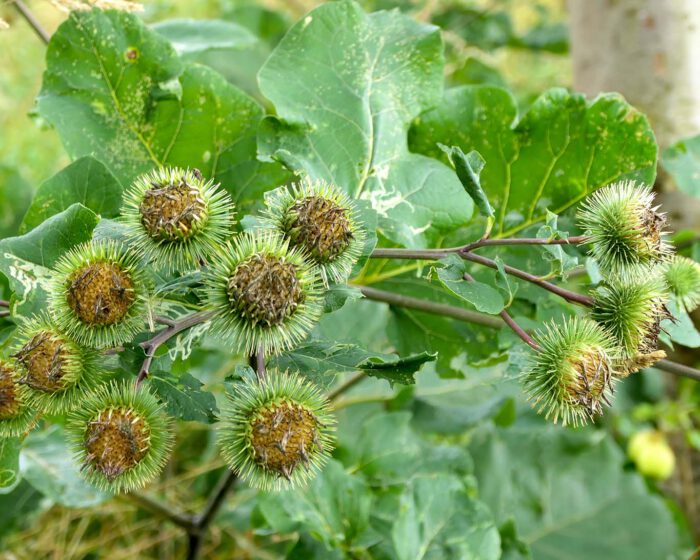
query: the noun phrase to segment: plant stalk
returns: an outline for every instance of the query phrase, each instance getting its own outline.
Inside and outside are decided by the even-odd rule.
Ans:
[[[169,325],[165,329],[161,331],[149,340],[142,342],[139,346],[144,349],[145,357],[136,379],[136,385],[139,386],[147,377],[156,352],[159,347],[177,334],[198,324],[206,322],[212,318],[214,312],[208,311],[199,311],[186,316],[180,320],[174,321],[167,319],[167,322],[161,318],[156,318],[157,322]]]
[[[21,0],[14,0],[13,3],[17,10],[32,28],[37,36],[41,39],[44,44],[48,45],[50,39],[50,35],[46,31],[26,4]]]

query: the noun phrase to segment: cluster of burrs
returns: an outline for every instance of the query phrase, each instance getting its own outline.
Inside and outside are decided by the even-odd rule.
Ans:
[[[572,317],[561,323],[552,323],[536,337],[539,346],[523,376],[524,387],[537,409],[556,421],[578,425],[589,421],[609,404],[617,382],[640,369],[649,367],[667,355],[659,346],[663,321],[672,318],[667,307],[670,298],[675,298],[680,307],[692,312],[700,302],[700,266],[692,260],[673,254],[670,245],[664,240],[666,217],[654,203],[654,196],[650,187],[637,185],[632,181],[623,181],[600,189],[585,200],[578,215],[578,221],[603,278],[592,294],[592,306],[589,317]]]
[[[223,338],[233,352],[270,355],[292,347],[304,339],[322,313],[322,293],[332,282],[344,282],[362,253],[365,235],[354,202],[335,187],[319,181],[306,180],[269,194],[261,228],[236,234],[234,205],[226,191],[196,170],[162,168],[140,175],[125,192],[118,235],[103,237],[73,248],[58,260],[52,271],[48,310],[21,323],[11,355],[0,362],[0,436],[19,436],[32,428],[42,414],[68,414],[67,430],[86,478],[105,491],[120,492],[139,488],[158,475],[167,460],[173,439],[171,424],[156,396],[143,383],[111,382],[108,370],[101,365],[106,351],[128,344],[151,323],[155,301],[153,290],[155,273],[173,277],[201,269],[205,309],[212,313],[210,332]],[[330,449],[333,421],[322,393],[311,383],[286,372],[268,371],[266,380],[241,382],[230,394],[230,406],[222,417],[221,449],[230,466],[253,483],[266,488],[305,481],[322,465]]]

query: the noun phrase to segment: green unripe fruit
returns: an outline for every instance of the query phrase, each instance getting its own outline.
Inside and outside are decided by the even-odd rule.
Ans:
[[[344,193],[334,186],[325,182],[306,179],[297,184],[278,189],[266,196],[266,209],[263,221],[280,232],[289,240],[290,246],[301,250],[319,269],[324,284],[346,281],[355,263],[361,254],[365,237],[365,232],[360,223],[356,204]]]
[[[675,467],[675,454],[662,433],[651,430],[647,430],[635,433],[630,440],[628,447],[628,455],[636,465],[638,471],[645,476],[663,480],[669,478],[673,472]]]
[[[19,376],[18,382],[23,386],[26,402],[31,409],[52,414],[61,414],[71,409],[83,398],[86,393],[100,382],[103,374],[97,370],[98,352],[81,347],[60,331],[47,316],[41,315],[21,324],[17,333],[13,356]]]
[[[217,333],[232,344],[235,350],[250,354],[261,350],[266,354],[274,353],[291,347],[301,341],[311,329],[322,312],[317,271],[303,256],[299,250],[290,248],[288,242],[273,230],[259,230],[254,232],[247,232],[237,237],[235,243],[226,247],[207,272],[206,280],[208,307],[215,312],[211,326],[211,332]]]
[[[234,206],[227,193],[211,180],[206,181],[198,170],[164,167],[139,176],[125,193],[122,211],[122,221],[127,229],[127,238],[138,252],[144,255],[145,259],[157,267],[171,271],[192,269],[207,262],[230,236],[234,222]]]
[[[35,420],[35,416],[27,405],[26,396],[19,381],[19,374],[14,363],[0,359],[0,437],[12,437],[20,435],[29,429]]]
[[[634,181],[622,181],[599,189],[587,198],[578,214],[579,225],[589,239],[592,253],[603,271],[610,273],[619,273],[636,266],[653,266],[665,259],[669,252],[669,247],[662,237],[666,220],[665,215],[657,212],[657,207],[653,206],[654,196],[649,186],[637,185]]]
[[[227,464],[254,487],[277,490],[304,484],[313,477],[326,461],[331,451],[333,418],[330,414],[328,402],[317,388],[297,375],[268,371],[268,378],[260,383],[250,380],[239,383],[228,396],[228,405],[223,411],[219,433],[219,447]]]
[[[128,341],[145,326],[148,310],[150,280],[136,254],[115,242],[103,241],[83,244],[66,253],[56,264],[53,278],[49,305],[51,316],[57,327],[81,345],[97,349],[118,345]]]
[[[522,382],[529,399],[538,410],[556,423],[561,420],[563,424],[584,424],[602,412],[604,404],[609,406],[616,374],[615,365],[617,354],[614,342],[602,328],[589,319],[569,318],[566,323],[546,325],[546,331],[537,333],[535,337],[540,347],[535,353],[522,376]]]
[[[668,297],[663,281],[659,276],[658,270],[640,268],[612,278],[594,292],[594,304],[590,316],[609,333],[623,350],[623,358],[634,358],[640,354],[649,355],[658,350],[658,338],[661,328],[661,321],[669,316],[665,306]]]
[[[700,305],[700,264],[690,259],[677,255],[664,264],[663,269],[664,278],[668,286],[671,293],[676,296],[685,309],[690,313]]]
[[[67,431],[72,447],[81,466],[81,471],[87,480],[102,490],[115,493],[128,492],[142,487],[158,476],[167,461],[173,442],[172,425],[154,395],[144,387],[136,387],[131,381],[101,386],[85,398],[78,409],[74,410],[68,417]]]

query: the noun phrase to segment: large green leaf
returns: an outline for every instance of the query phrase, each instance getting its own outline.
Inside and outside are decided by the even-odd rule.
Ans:
[[[367,14],[354,2],[340,1],[322,5],[292,27],[260,71],[259,80],[262,93],[274,103],[278,117],[266,117],[260,128],[259,150],[262,157],[282,162],[291,169],[336,183],[353,196],[370,200],[378,213],[380,229],[391,239],[404,244],[425,245],[442,231],[453,229],[467,222],[471,217],[473,205],[453,171],[437,161],[408,152],[405,134],[411,120],[424,110],[438,103],[442,94],[443,66],[442,45],[438,28],[418,23],[396,11]]]
[[[462,482],[456,476],[440,475],[424,475],[413,478],[402,492],[397,518],[392,530],[392,538],[397,560],[499,560],[501,551],[499,533],[487,508],[469,496]]]
[[[32,432],[25,441],[20,456],[20,470],[24,479],[53,502],[68,507],[87,507],[101,503],[109,499],[109,495],[105,494],[94,489],[83,479],[75,462],[65,443],[65,436],[62,429],[56,425],[48,430],[41,432]]]
[[[43,183],[39,188],[22,222],[21,231],[25,232],[35,227],[48,218],[66,209],[74,203],[79,203],[105,218],[113,218],[118,216],[122,200],[122,186],[107,168],[100,161],[88,156],[77,160]]]
[[[6,490],[16,484],[18,477],[20,441],[16,436],[12,438],[0,438],[0,489]]]
[[[496,430],[485,429],[477,435],[471,449],[475,462],[480,498],[487,503],[499,523],[504,523],[514,517],[520,539],[531,547],[533,559],[542,560],[572,560],[598,558],[621,560],[656,559],[669,558],[678,546],[677,532],[671,514],[659,497],[651,495],[640,476],[622,470],[623,454],[605,433],[592,431],[575,432],[549,427],[534,426]]]
[[[331,549],[340,549],[351,553],[357,545],[357,540],[368,527],[372,500],[372,495],[367,484],[359,477],[348,474],[340,463],[331,460],[308,488],[280,493],[269,493],[261,497],[259,506],[268,523],[278,532],[289,532],[300,529],[307,531]]]
[[[680,141],[669,147],[663,151],[662,160],[663,166],[667,170],[674,180],[679,189],[688,194],[696,197],[700,197],[700,134]]]
[[[179,54],[189,56],[198,55],[211,50],[230,49],[243,49],[248,48],[255,44],[257,39],[248,29],[232,22],[217,20],[173,19],[154,24],[152,28],[168,40]]]
[[[13,168],[0,165],[0,238],[16,234],[21,222],[21,217],[31,202],[32,194],[32,189],[29,183]]]
[[[314,340],[282,354],[273,360],[279,369],[297,371],[311,377],[318,385],[329,385],[334,380],[335,374],[351,371],[359,371],[371,376],[385,379],[392,383],[411,384],[415,383],[415,375],[424,364],[435,359],[435,355],[423,352],[403,357],[393,354],[371,352],[351,344],[339,344],[327,341]]]
[[[645,116],[633,108],[618,94],[605,94],[588,103],[583,95],[572,94],[562,89],[552,89],[540,96],[522,118],[518,120],[516,102],[508,91],[494,86],[466,86],[448,90],[439,106],[422,114],[411,130],[409,142],[412,150],[445,160],[445,156],[436,144],[457,145],[465,152],[476,150],[484,157],[486,164],[480,176],[482,186],[496,211],[496,233],[509,235],[545,218],[546,209],[558,214],[601,186],[623,178],[635,178],[651,184],[655,175],[657,148],[652,130]]]
[[[211,423],[215,420],[218,410],[213,393],[202,390],[203,384],[189,373],[182,373],[177,377],[167,372],[158,371],[150,374],[149,383],[164,403],[166,411],[175,418],[188,421],[196,421],[206,423]]]
[[[98,222],[98,217],[90,210],[77,203],[53,216],[34,229],[24,235],[0,240],[0,271],[8,278],[10,287],[16,296],[12,312],[27,315],[38,312],[43,306],[51,276],[50,268],[62,254],[76,245],[91,240],[92,232]]]
[[[148,28],[134,15],[122,12],[93,10],[89,12],[73,12],[52,37],[47,54],[47,65],[42,89],[37,100],[38,113],[56,127],[70,156],[93,155],[106,164],[122,184],[128,184],[135,176],[156,166],[167,164],[199,168],[205,176],[214,176],[237,199],[250,197],[277,183],[281,176],[279,168],[255,161],[255,138],[262,110],[256,102],[207,67],[184,64],[166,39]]]

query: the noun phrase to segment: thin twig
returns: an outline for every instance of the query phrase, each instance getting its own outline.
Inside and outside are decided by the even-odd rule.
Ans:
[[[463,251],[463,248],[451,249],[427,249],[423,250],[405,249],[376,249],[369,258],[386,258],[432,260],[438,260],[452,254],[458,254],[461,258],[498,270],[498,265],[494,260],[468,252]],[[502,266],[506,273],[537,285],[571,302],[586,306],[592,306],[594,300],[589,296],[564,289],[535,275],[508,265]]]
[[[335,389],[328,394],[329,401],[334,401],[341,395],[346,392],[357,384],[361,381],[366,378],[366,374],[363,372],[359,372],[347,380]]]
[[[487,238],[476,241],[459,248],[454,252],[469,252],[481,247],[488,246],[528,245],[573,245],[586,243],[588,238],[584,236],[573,236],[566,239],[529,238],[507,238],[493,239]]]
[[[505,308],[500,311],[499,315],[503,320],[522,340],[536,351],[540,350],[540,346],[535,342],[533,338],[522,329],[511,316]],[[465,281],[473,283],[474,279],[470,274],[465,272],[463,275]]]
[[[48,44],[50,40],[50,36],[39,22],[30,9],[20,0],[14,0],[13,3],[18,11],[32,28],[38,37],[46,44]]]
[[[467,322],[473,323],[492,328],[499,328],[503,325],[500,320],[493,316],[453,306],[415,298],[366,286],[357,286],[367,299],[384,302],[389,304],[418,310],[449,317]]]
[[[229,491],[233,486],[237,478],[235,473],[227,469],[220,479],[214,491],[211,495],[207,504],[201,514],[195,517],[193,529],[188,531],[188,547],[187,560],[196,560],[199,556],[204,536],[209,526],[222,506]]]
[[[700,381],[700,370],[691,367],[686,365],[671,361],[666,359],[662,359],[654,364],[652,367],[675,375],[689,378]]]
[[[503,321],[487,315],[481,318],[479,313],[474,313],[478,316],[476,322],[469,311],[445,304],[441,304],[400,295],[360,285],[360,289],[366,298],[388,303],[393,305],[416,309],[430,313],[449,317],[459,320],[492,328],[502,328]],[[700,381],[700,370],[665,359],[655,363],[652,367],[676,375],[690,378]],[[490,319],[485,322],[485,318]]]
[[[7,317],[11,315],[11,312],[8,310],[2,310],[4,311],[0,311],[0,318],[5,317]]]
[[[506,273],[539,286],[567,300],[567,301],[588,307],[592,306],[594,301],[592,297],[584,294],[580,294],[569,290],[564,289],[550,282],[543,280],[537,276],[522,270],[503,264],[503,268]],[[467,252],[460,253],[460,255],[463,259],[483,265],[496,270],[499,269],[496,261],[482,256]]]
[[[208,321],[213,316],[213,312],[209,311],[200,311],[188,315],[181,319],[176,321],[150,339],[140,343],[140,347],[144,349],[145,354],[145,358],[139,371],[136,381],[137,386],[141,384],[148,376],[150,367],[154,359],[155,353],[160,346],[179,333],[196,325]]]
[[[6,300],[0,300],[0,307],[10,308],[10,302]]]
[[[189,532],[195,528],[195,521],[193,517],[181,512],[174,510],[171,505],[162,503],[154,498],[144,494],[130,493],[120,497],[131,502],[161,518],[166,519]]]

